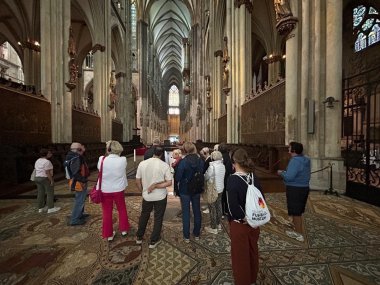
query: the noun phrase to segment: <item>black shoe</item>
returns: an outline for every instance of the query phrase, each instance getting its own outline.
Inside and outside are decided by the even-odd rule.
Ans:
[[[153,249],[159,244],[160,244],[162,240],[160,238],[160,240],[153,242],[151,241],[149,245],[150,250],[151,249]]]
[[[74,223],[70,223],[70,227],[71,226],[83,225],[87,222],[83,219],[79,220],[78,222]]]
[[[83,215],[82,213],[81,219],[83,218],[87,218],[91,216],[90,215],[86,213],[84,213]]]

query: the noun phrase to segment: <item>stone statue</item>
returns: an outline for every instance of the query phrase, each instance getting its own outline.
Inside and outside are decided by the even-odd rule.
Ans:
[[[224,65],[223,74],[223,87],[228,87],[229,73],[229,69],[228,64],[226,64]]]
[[[274,6],[276,14],[276,20],[278,21],[285,17],[292,16],[292,13],[290,9],[289,4],[287,0],[274,0]]]
[[[72,59],[73,58],[76,56],[76,49],[75,42],[74,38],[73,31],[72,27],[70,26],[69,38],[68,47],[68,53]]]
[[[223,55],[222,59],[224,63],[225,62],[229,61],[228,50],[227,37],[224,37],[224,42]]]

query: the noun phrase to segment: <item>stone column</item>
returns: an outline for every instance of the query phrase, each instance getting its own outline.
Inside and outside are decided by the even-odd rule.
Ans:
[[[327,0],[326,3],[326,53],[326,98],[331,96],[337,99],[341,100],[342,94],[342,22],[343,0]],[[336,158],[341,156],[341,147],[340,143],[341,139],[341,117],[342,115],[341,102],[335,103],[333,108],[326,108],[325,123],[327,136],[325,138],[325,157]]]
[[[41,58],[41,89],[42,93],[51,103],[52,131],[52,143],[69,143],[72,139],[72,94],[68,92],[64,82],[69,82],[69,71],[68,66],[69,60],[68,47],[70,20],[70,1],[60,1],[40,0],[41,18],[41,53],[44,55]]]
[[[151,143],[150,137],[148,137],[149,133],[146,123],[147,114],[149,114],[149,107],[148,103],[149,93],[149,89],[147,88],[148,84],[147,75],[148,75],[147,70],[148,70],[147,65],[148,65],[147,58],[149,46],[147,38],[148,28],[147,24],[140,19],[138,22],[138,28],[140,36],[139,39],[139,52],[140,54],[138,59],[139,61],[139,72],[140,76],[139,81],[139,90],[141,98],[142,103],[141,104],[141,109],[137,111],[144,114],[143,121],[143,125],[141,129],[141,136],[145,143]]]
[[[322,44],[322,36],[321,23],[323,23],[322,15],[321,10],[321,0],[315,0],[314,3],[313,21],[314,23],[314,39],[313,43],[315,55],[313,61],[313,71],[314,75],[312,79],[312,85],[314,86],[311,99],[313,99],[315,103],[314,105],[315,107],[315,120],[314,124],[317,125],[317,122],[323,122],[319,119],[324,115],[324,106],[321,102],[324,100],[325,96],[321,91],[323,90],[322,85],[324,83],[323,76],[321,70],[321,64],[325,59],[325,55],[321,48]],[[315,135],[313,139],[309,140],[308,152],[309,156],[320,158],[325,153],[320,151],[324,148],[324,135],[325,135],[323,127],[314,127],[314,133]],[[317,167],[317,164],[312,166]]]
[[[228,143],[232,142],[233,138],[233,131],[234,127],[233,122],[233,108],[232,95],[231,95],[233,91],[232,87],[229,95],[226,99],[227,109],[227,143]],[[226,34],[228,41],[228,49],[231,54],[232,54],[232,34],[233,36],[232,27],[232,16],[234,9],[232,5],[232,1],[226,1]],[[229,87],[231,87],[231,83],[233,78],[232,68],[231,63],[233,59],[230,59],[229,66],[230,70],[229,75]]]
[[[311,59],[310,44],[310,35],[312,31],[310,25],[310,7],[309,0],[302,0],[302,18],[301,22],[302,28],[302,35],[301,63],[302,61],[301,68],[300,80],[301,86],[301,93],[300,100],[298,103],[300,112],[297,119],[298,123],[298,129],[299,135],[297,139],[306,146],[307,140],[307,101],[311,92],[310,84],[309,83]]]
[[[224,96],[221,86],[222,82],[221,81],[221,75],[222,77],[221,70],[222,67],[221,62],[221,58],[219,55],[218,57],[214,57],[214,71],[213,98],[214,96],[213,105],[213,113],[214,115],[210,123],[210,127],[213,131],[211,139],[212,142],[216,142],[218,139],[218,119],[221,115],[221,104],[222,100],[221,96]]]
[[[299,94],[298,85],[298,76],[301,74],[298,68],[299,64],[299,24],[297,24],[294,30],[290,34],[286,42],[286,65],[285,102],[285,140],[284,144],[288,144],[290,141],[297,140],[299,135],[298,128],[297,114],[298,112],[298,98]],[[295,17],[299,17],[298,5],[298,1],[290,1],[292,12]]]
[[[110,2],[104,2],[104,12],[100,17],[105,17],[95,26],[96,36],[95,34],[96,43],[104,44],[105,48],[103,52],[97,50],[94,54],[94,109],[98,111],[101,119],[101,141],[109,141],[112,137],[112,115],[109,107],[110,101],[110,88],[111,66],[111,30],[109,17],[111,13],[110,10]],[[103,23],[109,23],[106,25]]]
[[[23,51],[24,59],[23,63],[24,77],[24,84],[27,85],[31,85],[35,86],[37,92],[41,89],[41,62],[40,60],[41,56],[40,46],[36,45],[32,43],[25,46],[23,46]]]

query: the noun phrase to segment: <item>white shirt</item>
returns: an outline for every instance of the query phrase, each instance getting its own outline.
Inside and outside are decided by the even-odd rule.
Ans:
[[[102,183],[101,190],[105,193],[110,193],[121,192],[125,190],[128,185],[128,183],[126,175],[126,171],[127,163],[126,157],[121,157],[115,154],[109,154],[104,160],[103,164],[103,168]],[[99,157],[97,168],[100,169],[101,161],[103,156]],[[99,187],[99,185],[96,186]]]
[[[142,180],[143,193],[142,194],[144,200],[149,201],[158,201],[164,199],[167,195],[167,189],[165,188],[160,189],[158,188],[154,189],[151,193],[148,193],[148,189],[152,184],[167,181],[172,181],[172,176],[169,165],[158,158],[154,157],[141,162],[140,163],[137,169],[136,178]]]
[[[47,170],[51,170],[53,169],[53,165],[52,165],[51,161],[45,158],[40,158],[35,162],[36,176],[37,177],[48,177],[46,173]]]

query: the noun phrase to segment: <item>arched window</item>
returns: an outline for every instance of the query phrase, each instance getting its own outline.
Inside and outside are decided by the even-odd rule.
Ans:
[[[169,91],[169,107],[168,114],[171,115],[179,115],[180,111],[179,110],[179,91],[177,87],[178,86],[172,85]]]
[[[376,43],[380,42],[380,17],[378,12],[375,8],[371,7],[367,7],[363,5],[361,5],[353,9],[353,29],[357,36],[355,43],[355,48],[354,46],[356,52],[360,51]]]

